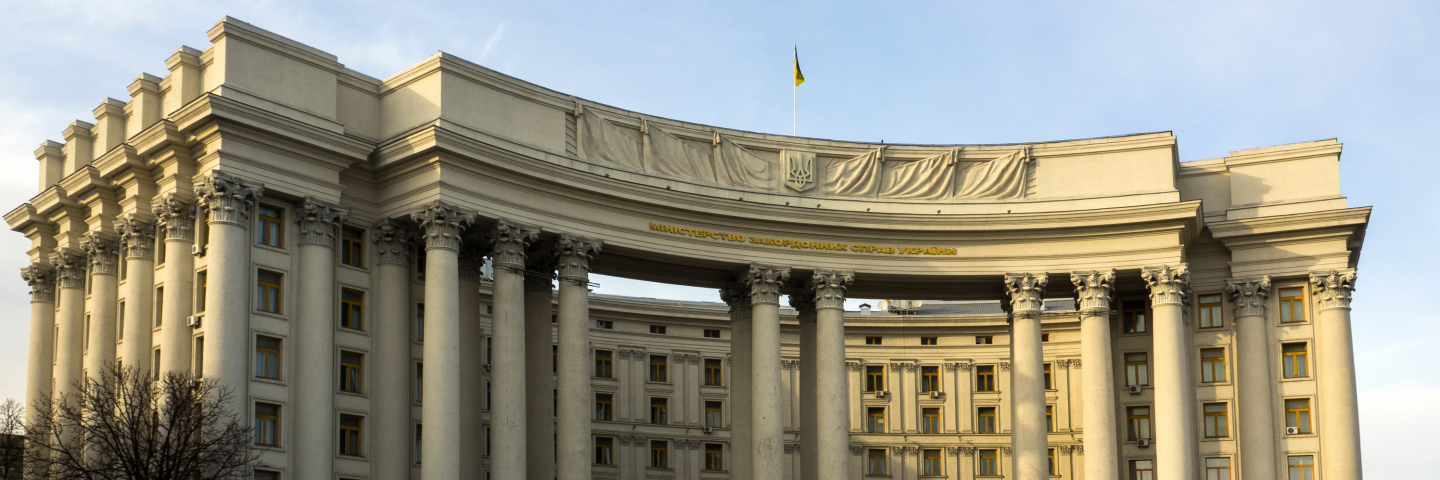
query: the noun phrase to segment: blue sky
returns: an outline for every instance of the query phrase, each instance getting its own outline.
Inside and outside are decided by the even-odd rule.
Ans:
[[[1440,400],[1440,377],[1424,355],[1440,345],[1431,317],[1426,273],[1440,266],[1424,238],[1436,238],[1436,158],[1425,144],[1440,132],[1440,1],[993,2],[867,2],[849,6],[825,2],[454,2],[224,2],[68,0],[0,3],[0,161],[10,174],[0,176],[0,204],[7,210],[34,195],[35,163],[32,153],[43,139],[56,139],[73,119],[92,120],[91,112],[103,97],[128,98],[124,88],[141,72],[164,74],[163,60],[180,44],[206,48],[205,30],[228,14],[337,55],[345,65],[381,79],[440,50],[559,91],[654,115],[769,133],[789,133],[791,42],[798,42],[807,81],[799,92],[801,135],[868,141],[931,143],[1003,143],[1173,130],[1183,160],[1220,157],[1230,150],[1333,137],[1343,142],[1342,187],[1352,206],[1375,206],[1359,272],[1354,322],[1367,476],[1374,478],[1435,478],[1424,441],[1440,424],[1432,405]],[[22,397],[29,308],[18,273],[28,244],[20,234],[0,235],[0,271],[13,272],[0,293],[0,333],[0,397]],[[607,293],[713,300],[713,291],[601,279]]]

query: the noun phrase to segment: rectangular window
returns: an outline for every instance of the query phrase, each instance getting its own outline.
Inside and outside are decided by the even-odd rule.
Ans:
[[[1129,480],[1154,480],[1154,464],[1152,460],[1133,460],[1129,462]]]
[[[1150,409],[1147,405],[1137,407],[1127,407],[1128,436],[1128,441],[1136,441],[1140,439],[1151,439]]]
[[[941,391],[940,386],[939,366],[921,366],[921,392],[924,393]]]
[[[156,287],[154,297],[153,320],[153,324],[155,328],[161,327],[163,322],[163,310],[164,288],[163,286],[161,287]]]
[[[866,421],[866,431],[870,433],[885,433],[885,409],[882,407],[871,407],[867,408]]]
[[[704,384],[708,386],[723,386],[723,373],[722,360],[718,359],[704,359]]]
[[[881,345],[883,340],[882,337],[874,336],[866,336],[865,339],[865,345]]]
[[[940,408],[923,408],[921,419],[921,433],[932,434],[942,433],[940,426]]]
[[[668,424],[668,399],[655,397],[650,399],[650,423],[661,425]]]
[[[340,431],[339,454],[347,456],[362,456],[363,438],[363,420],[361,416],[341,414],[340,417]]]
[[[1223,438],[1229,436],[1228,427],[1228,409],[1226,404],[1222,403],[1207,403],[1203,405],[1204,415],[1205,434],[1206,438]]]
[[[344,392],[355,393],[360,393],[362,387],[363,369],[363,355],[358,353],[342,351],[340,355],[340,390]]]
[[[196,377],[204,377],[204,351],[205,345],[203,336],[197,336],[194,340],[194,346],[192,350],[192,356],[193,370]]]
[[[256,470],[254,473],[254,480],[280,480],[280,475],[278,472],[268,471],[264,471]]]
[[[980,449],[978,453],[977,475],[999,476],[998,463],[998,450],[992,449]]]
[[[870,475],[888,475],[888,470],[887,457],[884,449],[868,449],[867,460],[867,466],[866,473]]]
[[[1205,383],[1214,383],[1226,381],[1225,350],[1222,348],[1209,348],[1205,349],[1201,349],[1201,381]]]
[[[651,325],[649,328],[650,333],[663,335],[667,333],[667,326]]]
[[[415,424],[415,431],[413,452],[414,464],[422,464],[422,455],[423,451],[422,446],[422,424]]]
[[[279,248],[283,248],[283,209],[267,205],[258,205],[257,212],[256,242],[263,245]]]
[[[1288,456],[1288,472],[1290,480],[1313,480],[1314,476],[1314,471],[1313,456],[1307,455],[1300,455],[1298,456]]]
[[[920,344],[923,346],[933,346],[938,345],[938,337],[920,337]]]
[[[424,343],[425,315],[425,306],[423,302],[417,302],[415,308],[414,333],[414,338],[416,342]]]
[[[613,351],[595,350],[595,371],[594,376],[600,378],[613,378]]]
[[[613,321],[605,320],[596,320],[596,328],[601,329],[605,329],[609,330],[614,328]]]
[[[203,270],[196,273],[195,284],[194,313],[198,313],[206,311],[206,295],[208,287],[208,271]]]
[[[364,293],[356,290],[341,288],[341,327],[354,330],[364,330]]]
[[[1055,432],[1055,410],[1053,405],[1046,405],[1046,412],[1047,432]]]
[[[1046,390],[1054,390],[1053,372],[1051,363],[1043,363],[1043,373],[1044,385]]]
[[[652,382],[668,382],[668,357],[660,355],[651,355],[650,358],[649,380]]]
[[[993,344],[993,336],[975,336],[975,343],[978,345],[986,345]]]
[[[486,339],[486,343],[485,347],[486,357],[485,364],[492,364],[493,352],[493,337],[487,336]]]
[[[603,421],[613,421],[614,405],[613,394],[597,393],[595,403],[595,419]]]
[[[995,366],[991,365],[976,366],[976,392],[991,392],[995,391]]]
[[[922,475],[935,476],[944,475],[942,457],[940,449],[926,449],[922,451]]]
[[[117,341],[123,341],[124,337],[126,302],[122,301],[118,303],[117,314]]]
[[[415,379],[413,393],[414,403],[423,403],[423,363],[417,362],[415,365]]]
[[[613,465],[614,438],[610,437],[597,437],[595,440],[595,454],[594,463],[600,465]]]
[[[653,468],[668,468],[668,441],[650,441],[650,466]]]
[[[884,366],[866,366],[866,392],[885,391]]]
[[[1205,458],[1205,480],[1231,480],[1231,462],[1229,458],[1223,457]]]
[[[976,427],[977,433],[986,434],[998,433],[998,424],[997,407],[979,407],[977,410],[978,421]]]
[[[1052,448],[1047,449],[1048,470],[1048,474],[1052,476],[1058,475],[1057,470],[1056,449]]]
[[[716,401],[705,401],[705,426],[712,428],[723,428],[723,407],[722,402]]]
[[[1308,358],[1307,345],[1304,343],[1288,343],[1282,345],[1284,373],[1284,378],[1301,378],[1308,377]]]
[[[364,230],[352,227],[346,226],[342,227],[341,244],[341,263],[350,266],[364,268]]]
[[[721,338],[720,330],[716,329],[704,329],[703,334],[704,338],[714,338],[718,339]]]
[[[85,316],[83,334],[82,340],[83,344],[83,352],[88,353],[91,325],[91,317],[88,313]]]
[[[280,420],[280,405],[266,403],[255,403],[255,421],[254,428],[255,440],[255,445],[278,447]]]
[[[418,244],[414,258],[415,260],[415,265],[416,281],[423,282],[425,281],[425,272],[427,259],[425,246]]]
[[[1126,386],[1149,385],[1148,370],[1148,354],[1143,352],[1125,354]]]
[[[280,367],[282,341],[277,338],[265,336],[256,336],[255,368],[255,377],[276,380],[280,380]]]
[[[163,222],[158,222],[155,237],[155,266],[159,266],[164,265],[167,251],[166,247],[167,233],[168,228],[165,227]]]
[[[1279,292],[1280,319],[1281,323],[1296,323],[1305,321],[1305,313],[1304,292],[1303,288],[1282,288]]]
[[[257,274],[256,309],[260,311],[277,314],[281,312],[282,304],[281,300],[282,292],[282,274],[273,271],[259,270]]]
[[[1222,305],[1222,295],[1216,294],[1209,295],[1200,295],[1198,310],[1200,328],[1221,328],[1225,325],[1223,324]]]
[[[1042,334],[1041,339],[1042,343],[1048,343],[1050,340],[1050,334],[1046,333]]]
[[[723,444],[713,444],[708,443],[704,445],[705,462],[704,470],[724,470],[723,453]]]
[[[159,380],[161,368],[161,351],[159,348],[155,348],[152,352],[152,356],[151,375],[153,380]],[[57,329],[57,334],[55,338],[58,338],[58,326]]]
[[[1128,301],[1122,303],[1122,325],[1123,333],[1143,333],[1147,331],[1145,306],[1143,301]]]
[[[1310,399],[1285,399],[1286,421],[1286,426],[1290,428],[1296,428],[1299,434],[1307,434],[1311,433],[1311,420]]]

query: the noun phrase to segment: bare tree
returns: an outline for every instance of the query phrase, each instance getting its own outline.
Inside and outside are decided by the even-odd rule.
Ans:
[[[115,480],[132,479],[169,480],[225,480],[249,478],[258,454],[251,450],[252,433],[227,406],[232,396],[230,389],[185,373],[171,372],[156,382],[136,368],[125,369],[111,366],[98,379],[77,381],[77,393],[56,398],[43,398],[30,407],[38,410],[35,423],[27,427],[30,448],[25,451],[26,466],[50,473],[50,480]]]
[[[0,479],[11,480],[16,480],[20,479],[24,446],[24,409],[23,404],[12,399],[7,399],[0,407]]]

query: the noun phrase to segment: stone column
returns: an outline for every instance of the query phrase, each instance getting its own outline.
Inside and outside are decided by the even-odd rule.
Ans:
[[[1156,458],[1156,478],[1180,480],[1195,480],[1199,477],[1198,445],[1199,435],[1197,422],[1193,421],[1197,404],[1191,364],[1192,351],[1182,307],[1188,292],[1188,268],[1183,264],[1176,266],[1145,267],[1141,274],[1149,287],[1153,316],[1153,341],[1154,357],[1152,377],[1155,392],[1154,423]]]
[[[460,410],[460,452],[484,451],[484,423],[481,409],[484,405],[484,333],[479,319],[481,304],[478,294],[481,284],[482,268],[488,247],[476,242],[462,242],[459,258],[459,296],[460,388],[460,404],[465,407]],[[461,454],[460,478],[482,478],[484,470],[482,455]]]
[[[371,456],[371,478],[410,479],[410,455],[399,453],[412,451],[413,433],[411,423],[411,365],[410,268],[411,244],[408,233],[394,219],[386,218],[376,223],[371,230],[375,271],[372,282],[373,288],[372,359],[371,424],[374,432],[369,436],[372,450],[383,454]]]
[[[557,433],[557,479],[562,480],[587,480],[591,478],[591,427],[593,396],[590,379],[591,359],[588,336],[590,327],[588,311],[589,277],[589,261],[603,248],[600,241],[574,235],[564,234],[560,238],[556,254],[558,274],[560,281],[558,323],[557,382],[558,386]]]
[[[127,276],[125,286],[125,307],[122,313],[125,322],[120,333],[123,339],[118,358],[126,368],[135,368],[139,374],[146,375],[150,368],[150,354],[153,344],[152,311],[154,286],[154,234],[156,226],[153,222],[143,221],[133,212],[115,222],[120,241],[120,246],[125,255]]]
[[[1355,270],[1311,272],[1310,280],[1318,314],[1316,330],[1316,371],[1319,389],[1318,404],[1322,449],[1321,470],[1330,478],[1353,479],[1360,480],[1362,476],[1357,392],[1350,313],[1350,306],[1356,278]]]
[[[118,305],[118,257],[117,244],[110,234],[89,232],[80,246],[88,258],[91,287],[87,305],[89,326],[85,360],[85,369],[90,380],[98,381],[104,378],[105,370],[113,366],[116,356],[116,309]]]
[[[1011,315],[1011,409],[1013,413],[1012,428],[1012,475],[1020,479],[1048,479],[1048,452],[1043,355],[1041,337],[1041,315],[1048,278],[1045,272],[1034,273],[1007,273],[1004,278],[1004,284],[1010,297]]]
[[[526,358],[523,276],[527,246],[538,237],[539,230],[502,219],[497,222],[492,238],[494,242],[492,252],[494,275],[492,326],[492,339],[491,426],[492,430],[491,469],[494,479],[527,479],[527,425]],[[430,340],[429,329],[429,309],[427,292],[427,361]],[[454,477],[431,477],[427,475],[426,480],[453,480]],[[427,390],[432,382],[426,381]],[[430,402],[428,391],[426,403]]]
[[[547,241],[534,243],[528,253],[524,277],[525,365],[526,391],[527,475],[530,480],[552,480],[555,476],[555,406],[554,330],[552,320],[556,261],[554,245]]]
[[[815,412],[812,430],[809,435],[815,439],[814,445],[802,445],[802,455],[809,450],[815,450],[816,479],[849,479],[847,363],[845,357],[844,330],[844,303],[848,286],[853,282],[853,272],[836,270],[816,270],[810,278],[815,298],[816,318],[814,347],[815,353],[809,370],[815,378],[815,404],[802,407]]]
[[[1272,285],[1268,275],[1258,279],[1244,278],[1227,279],[1227,289],[1232,296],[1237,328],[1237,353],[1232,363],[1236,366],[1237,399],[1240,470],[1246,480],[1275,480],[1277,455],[1274,444],[1278,433],[1273,411],[1277,400],[1274,395],[1269,348],[1269,326],[1265,309]]]
[[[461,232],[474,221],[474,215],[448,203],[437,201],[424,205],[409,215],[420,227],[426,250],[425,306],[426,310],[424,353],[426,369],[423,387],[422,420],[424,427],[422,479],[427,480],[452,480],[460,478],[461,455],[475,455],[480,452],[461,452],[459,448],[461,439],[460,424],[461,409],[475,407],[462,405],[460,401],[461,376],[466,373],[460,371],[459,278],[458,259]],[[506,445],[514,440],[496,431],[497,445]],[[499,474],[499,478],[521,478]]]
[[[817,448],[816,423],[818,418],[816,410],[817,399],[816,394],[817,382],[815,353],[816,343],[816,300],[813,286],[808,284],[790,294],[789,303],[796,310],[799,327],[799,341],[800,359],[794,371],[799,373],[799,400],[797,410],[800,416],[797,420],[799,433],[800,479],[805,480],[815,480],[817,473]]]
[[[50,266],[37,262],[21,269],[21,277],[30,285],[31,313],[25,406],[26,410],[25,425],[35,425],[42,410],[34,407],[37,403],[51,395],[54,362],[55,304],[55,272]],[[25,479],[30,480],[43,479],[45,472],[32,467],[26,471]],[[39,439],[30,438],[28,442],[35,442]]]
[[[734,478],[740,478],[752,471],[751,453],[753,446],[752,423],[752,376],[751,359],[752,343],[751,298],[749,288],[743,281],[738,281],[719,290],[722,300],[728,305],[731,324],[731,342],[729,404],[728,418],[731,429],[731,454],[726,457],[726,467]]]
[[[225,172],[211,170],[197,187],[197,194],[207,209],[209,226],[208,288],[206,294],[205,328],[207,343],[203,361],[207,368],[206,377],[216,379],[221,386],[230,387],[233,395],[228,406],[232,412],[247,412],[249,375],[252,356],[250,336],[249,315],[253,307],[250,256],[252,241],[248,230],[254,200],[263,194],[263,185],[236,177]],[[178,272],[168,272],[172,268],[167,259],[167,278],[175,278]],[[174,249],[178,243],[167,243],[167,249]],[[183,255],[190,256],[189,248],[184,248]],[[169,251],[169,255],[183,252]],[[171,295],[167,284],[167,298]],[[184,275],[189,278],[189,267]]]
[[[1086,366],[1081,370],[1083,446],[1090,450],[1090,460],[1085,462],[1084,478],[1112,479],[1121,477],[1117,431],[1115,388],[1110,318],[1110,302],[1116,273],[1112,269],[1107,271],[1081,271],[1072,273],[1071,280],[1076,289],[1081,323],[1081,361]]]
[[[165,232],[164,269],[162,273],[163,289],[161,305],[159,341],[160,355],[160,377],[171,371],[188,372],[191,358],[191,341],[193,328],[186,324],[193,305],[192,280],[194,260],[191,250],[194,243],[195,205],[172,192],[156,199],[152,210]],[[248,238],[236,234],[234,245],[243,252],[228,255],[241,255],[240,262],[248,261]],[[241,299],[248,300],[248,274],[235,288]],[[220,279],[212,271],[207,282],[218,287],[222,285]],[[245,221],[228,225],[244,233]],[[207,297],[207,309],[218,305],[209,303]],[[212,247],[216,236],[212,227]],[[212,270],[217,256],[211,259]]]
[[[348,216],[349,210],[308,196],[294,206],[299,234],[299,269],[292,275],[296,293],[294,321],[294,383],[295,403],[293,407],[294,473],[295,478],[329,478],[333,476],[332,440],[335,429],[334,398],[338,386],[335,355],[336,306],[338,300],[335,288],[335,240],[337,225]]]
[[[779,301],[780,293],[790,274],[790,268],[755,264],[751,264],[746,276],[746,282],[750,288],[752,315],[752,416],[752,480],[780,480],[783,476],[784,463],[783,446],[783,426],[784,416],[780,372],[781,363],[780,346]]]
[[[58,309],[55,315],[56,332],[55,343],[55,361],[53,375],[55,400],[68,395],[73,401],[77,392],[77,382],[82,381],[84,336],[85,284],[86,258],[66,249],[51,255],[50,262],[55,273],[58,290]]]

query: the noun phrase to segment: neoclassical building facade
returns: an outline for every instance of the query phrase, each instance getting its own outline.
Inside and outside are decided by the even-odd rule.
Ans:
[[[228,17],[209,30],[210,47],[176,49],[163,76],[140,74],[129,86],[130,100],[109,99],[37,150],[39,194],[4,217],[33,243],[22,276],[32,289],[28,398],[66,395],[114,362],[155,372],[188,370],[235,390],[231,407],[254,428],[263,479],[975,479],[1360,479],[1362,471],[1349,305],[1370,208],[1350,208],[1339,187],[1340,143],[1326,140],[1233,151],[1224,158],[1181,162],[1170,132],[1006,145],[876,144],[761,134],[644,115],[556,92],[442,53],[381,80],[347,68],[334,56]],[[682,302],[594,294],[591,273],[716,289],[715,302]],[[845,298],[884,298],[883,304],[846,311]]]

